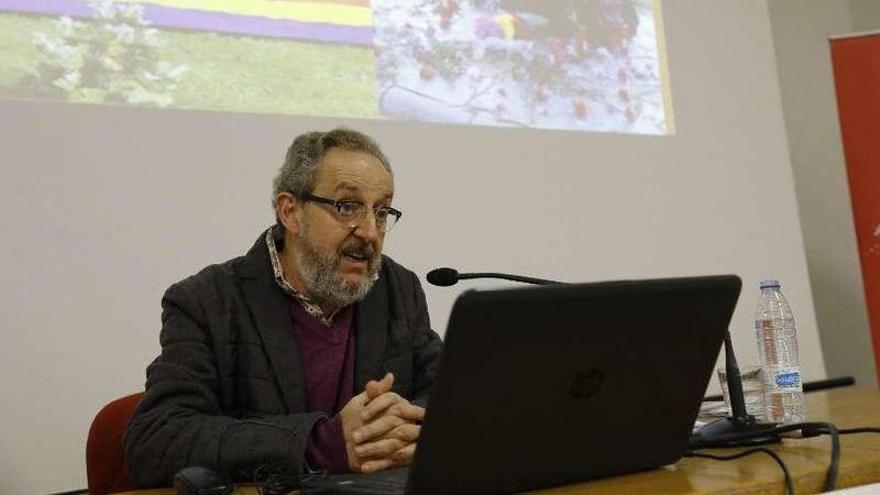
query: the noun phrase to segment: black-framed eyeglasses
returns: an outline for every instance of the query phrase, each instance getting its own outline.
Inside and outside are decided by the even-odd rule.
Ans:
[[[303,201],[310,201],[333,206],[336,212],[336,217],[339,222],[353,229],[359,227],[365,219],[367,208],[365,204],[357,201],[349,200],[337,200],[321,197],[306,193],[300,194],[290,192]],[[389,232],[399,220],[403,212],[389,206],[377,205],[372,208],[373,213],[375,220],[377,229],[382,232]]]

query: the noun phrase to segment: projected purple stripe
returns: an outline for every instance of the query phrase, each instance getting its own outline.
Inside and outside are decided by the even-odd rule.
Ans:
[[[211,31],[232,34],[236,34],[360,45],[372,45],[373,31],[371,27],[348,26],[323,23],[307,23],[290,20],[281,20],[231,14],[180,9],[155,5],[145,5],[145,18],[156,26]],[[0,0],[0,10],[5,10],[29,13],[64,15],[81,18],[91,17],[91,8],[77,0]]]
[[[281,20],[221,13],[178,9],[154,5],[145,5],[145,18],[159,26],[214,31],[226,33],[309,40],[316,41],[365,45],[372,45],[372,28],[321,23],[307,23],[290,20]]]
[[[63,15],[75,17],[91,17],[92,9],[78,0],[0,0],[0,9],[4,10],[28,13]]]

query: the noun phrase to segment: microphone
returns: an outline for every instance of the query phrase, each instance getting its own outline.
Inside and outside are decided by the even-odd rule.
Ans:
[[[724,345],[727,382],[731,405],[730,416],[704,426],[690,437],[689,447],[693,449],[730,446],[757,445],[781,441],[779,435],[771,431],[777,425],[770,423],[761,424],[757,422],[756,418],[748,413],[745,403],[741,377],[729,331],[725,332]],[[432,285],[444,287],[455,285],[459,280],[485,278],[509,280],[537,285],[560,285],[565,283],[544,279],[492,272],[474,273],[459,273],[455,268],[441,267],[431,270],[426,276],[426,280]]]
[[[459,279],[459,274],[457,270],[447,267],[435,268],[426,274],[426,280],[431,284],[436,286],[445,287],[455,285]]]
[[[559,285],[564,283],[558,281],[508,274],[487,272],[479,273],[460,273],[455,269],[446,267],[442,267],[431,270],[426,276],[426,280],[432,285],[444,287],[455,285],[460,280],[485,278],[506,280],[538,285]]]

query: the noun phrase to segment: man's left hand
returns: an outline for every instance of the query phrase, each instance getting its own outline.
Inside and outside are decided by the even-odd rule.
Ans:
[[[372,472],[403,465],[409,464],[413,458],[421,427],[417,423],[423,419],[425,414],[424,408],[411,404],[407,400],[392,392],[383,392],[377,387],[372,387],[368,384],[366,392],[369,400],[360,414],[364,424],[353,433],[354,442],[359,445],[354,449],[357,456],[364,461],[360,468],[364,472]]]

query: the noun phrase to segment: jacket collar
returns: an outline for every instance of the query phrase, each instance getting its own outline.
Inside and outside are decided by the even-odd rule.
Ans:
[[[385,272],[389,267],[386,259],[383,255],[383,266],[378,280],[374,283],[373,287],[364,300],[358,302],[355,311],[356,350],[355,363],[355,392],[363,390],[367,381],[374,379],[381,379],[381,365],[388,327],[390,322],[389,313],[391,309],[389,302],[388,276]]]
[[[293,323],[289,307],[290,299],[275,282],[264,237],[265,231],[243,259],[240,271],[243,280],[242,291],[278,384],[283,398],[289,412],[306,410],[306,386],[299,348],[293,335]]]
[[[265,230],[243,258],[240,270],[244,297],[250,310],[289,411],[304,411],[306,404],[306,386],[300,353],[293,331],[293,322],[289,306],[291,298],[276,284],[265,240]],[[382,354],[389,321],[389,292],[387,271],[389,263],[383,255],[383,266],[379,278],[366,298],[358,303],[355,309],[356,352],[355,359],[355,394],[363,389],[367,381],[380,378]]]

